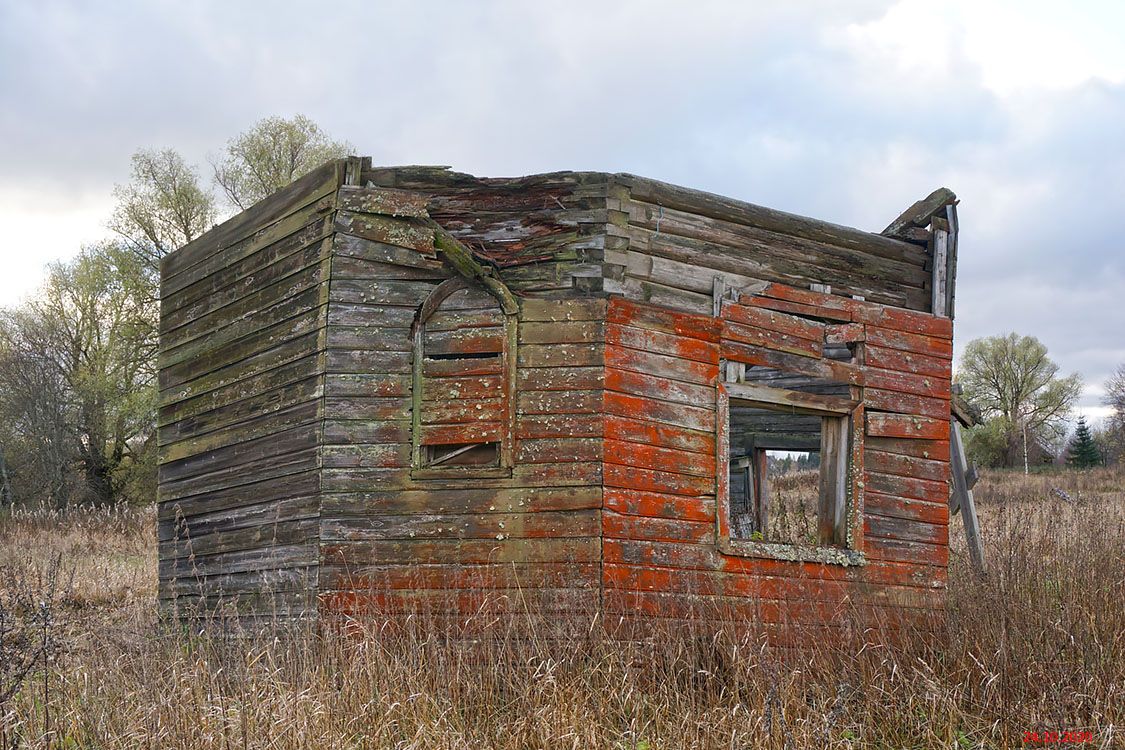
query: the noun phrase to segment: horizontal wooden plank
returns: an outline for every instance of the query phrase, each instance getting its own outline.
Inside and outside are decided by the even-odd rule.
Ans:
[[[596,537],[589,538],[535,539],[424,540],[375,541],[326,544],[321,546],[321,563],[327,565],[370,565],[409,562],[417,564],[446,563],[461,564],[564,562],[576,563],[600,561],[600,540]]]
[[[337,195],[337,207],[341,210],[384,215],[395,217],[407,217],[424,218],[428,216],[426,209],[430,198],[421,193],[390,188],[381,188],[344,185],[339,188]]]
[[[606,538],[649,540],[672,542],[703,543],[713,542],[715,538],[715,524],[712,518],[702,521],[691,521],[683,519],[672,519],[641,517],[621,514],[608,510],[603,513],[603,532]]]
[[[713,523],[715,510],[713,498],[705,497],[687,497],[659,492],[645,491],[616,487],[606,487],[605,492],[605,507],[617,513],[638,516]]]
[[[516,411],[518,415],[537,414],[596,414],[601,411],[603,391],[598,390],[572,391],[522,392],[517,394]]]
[[[325,396],[330,397],[347,397],[351,396],[368,397],[395,397],[410,396],[412,378],[408,375],[393,375],[362,373],[327,373],[325,377]]]
[[[779,407],[787,413],[838,416],[848,416],[858,404],[850,399],[771,387],[752,383],[728,383],[724,385],[731,400],[744,400]]]
[[[950,403],[948,399],[936,398],[931,398],[889,390],[883,390],[869,386],[864,389],[864,402],[867,408],[878,411],[883,411],[911,415],[917,415],[936,418],[941,418],[950,412]]]
[[[927,417],[905,415],[871,411],[866,411],[866,434],[875,437],[912,438],[948,441],[949,421]]]
[[[947,502],[950,490],[949,483],[945,479],[937,481],[915,477],[907,477],[899,475],[887,474],[870,470],[864,471],[866,489],[887,495],[925,500],[937,503],[943,503]]]
[[[418,443],[425,446],[432,445],[453,445],[487,443],[498,443],[502,441],[507,431],[504,423],[498,420],[480,422],[425,424],[418,427]]]
[[[326,518],[321,521],[321,543],[358,542],[393,540],[559,539],[596,537],[599,532],[599,510],[583,510],[579,511],[514,513],[456,514],[449,513],[393,515],[387,514]]]
[[[373,214],[342,210],[337,210],[335,217],[335,228],[340,232],[376,242],[414,250],[425,256],[435,257],[434,232],[420,223],[401,218],[397,219]]]
[[[605,324],[601,321],[560,321],[556,322],[525,322],[518,327],[519,344],[589,343],[597,343],[605,340]]]
[[[518,439],[525,439],[555,437],[600,437],[603,433],[604,416],[594,413],[586,414],[518,414],[515,421],[515,434]]]
[[[864,500],[864,512],[887,517],[899,518],[933,524],[947,524],[949,515],[948,510],[948,504],[944,502],[931,502],[910,498],[898,497],[870,491],[865,491]]]
[[[619,298],[612,298],[607,311],[607,322],[688,337],[714,343],[719,340],[719,326],[716,320],[708,316],[698,315],[670,310],[653,305],[640,303]]]
[[[605,368],[590,366],[582,367],[518,368],[517,381],[519,389],[525,391],[547,391],[592,390],[601,389],[605,384]]]
[[[891,371],[924,375],[949,380],[951,376],[952,362],[951,357],[939,356],[930,356],[911,351],[907,351],[874,345],[869,342],[864,347],[865,364],[871,367]]]
[[[377,591],[400,590],[406,591],[463,589],[480,591],[513,588],[526,589],[575,588],[590,588],[599,586],[600,565],[592,563],[524,563],[486,564],[467,565],[416,564],[345,566],[323,565],[319,570],[322,591]]]
[[[607,391],[604,396],[604,411],[609,414],[635,419],[642,419],[707,432],[713,432],[715,428],[715,409],[698,408],[677,403]]]
[[[887,474],[944,482],[949,480],[949,464],[947,459],[930,459],[899,454],[882,450],[868,441],[864,448],[864,461],[866,469]]]
[[[663,448],[642,443],[606,438],[604,442],[605,462],[631,467],[645,468],[667,473],[687,474],[711,478],[715,472],[715,459],[713,453],[696,453],[673,448]]]
[[[645,373],[607,367],[605,371],[605,388],[622,393],[684,404],[707,409],[713,408],[716,396],[714,387],[710,384],[702,385],[671,379]]]
[[[295,181],[290,185],[210,230],[178,250],[168,255],[161,261],[162,278],[169,281],[190,267],[198,264],[219,251],[263,229],[306,206],[310,205],[335,192],[339,182],[339,165],[335,162],[330,162]]]
[[[715,447],[715,436],[713,432],[690,429],[644,419],[622,417],[613,414],[605,416],[605,436],[610,439],[646,444],[657,447],[676,449],[713,456]]]
[[[596,321],[605,319],[606,301],[599,299],[545,299],[525,298],[520,301],[520,321]]]
[[[771,331],[809,342],[822,344],[825,338],[825,325],[820,322],[772,310],[739,304],[723,304],[722,315],[726,322]]]
[[[517,361],[519,367],[562,367],[601,366],[604,362],[605,345],[598,343],[573,343],[569,344],[527,344],[517,347]]]
[[[602,491],[600,486],[568,486],[467,488],[463,486],[445,488],[426,485],[426,489],[373,490],[379,483],[368,483],[366,491],[346,492],[328,492],[323,495],[321,510],[323,517],[395,515],[416,513],[435,514],[529,513],[534,512],[588,510],[600,508]]]
[[[604,465],[604,483],[607,488],[612,487],[693,497],[713,496],[715,489],[714,477],[680,474],[611,463]]]
[[[638,372],[669,379],[705,385],[713,383],[718,374],[718,363],[707,363],[617,346],[608,346],[605,352],[605,365],[610,368]]]
[[[515,460],[519,463],[546,463],[576,461],[593,461],[601,459],[603,443],[600,437],[548,437],[544,438],[526,438],[518,441],[515,453]]]

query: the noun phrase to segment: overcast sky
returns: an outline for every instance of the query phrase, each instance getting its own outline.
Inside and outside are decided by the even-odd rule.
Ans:
[[[0,247],[4,254],[0,304],[13,304],[36,289],[45,265],[105,236],[114,183],[127,181],[130,154],[139,147],[175,147],[209,173],[207,157],[261,116],[304,113],[381,164],[438,163],[488,177],[565,169],[627,171],[874,231],[940,184],[952,188],[962,200],[956,334],[959,346],[975,337],[1016,331],[1040,337],[1065,372],[1081,372],[1087,384],[1082,410],[1098,416],[1102,382],[1125,357],[1125,3],[993,2],[707,2],[355,2],[65,2],[0,0]]]

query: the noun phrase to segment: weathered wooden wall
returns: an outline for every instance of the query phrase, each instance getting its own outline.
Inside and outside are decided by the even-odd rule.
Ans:
[[[429,215],[473,250],[482,259],[501,269],[506,284],[515,292],[540,297],[556,297],[600,291],[607,210],[608,175],[604,173],[562,172],[516,178],[481,178],[436,167],[391,167],[365,170],[361,177],[363,184],[417,191],[429,197]]]
[[[354,159],[327,165],[168,257],[163,267],[160,372],[160,571],[162,600],[193,608],[235,598],[243,611],[265,616],[373,610],[459,619],[480,609],[526,608],[545,613],[688,619],[705,614],[820,625],[837,616],[845,602],[926,613],[935,605],[946,574],[950,321],[923,314],[932,304],[926,250],[917,243],[865,233],[625,175],[562,173],[515,179],[481,179],[436,168],[373,169]],[[863,509],[858,535],[867,564],[855,567],[729,555],[716,542],[716,491],[730,474],[716,470],[719,359],[847,378],[864,391]],[[520,296],[510,390],[503,405],[484,380],[457,379],[465,404],[415,393],[414,327],[426,299],[457,272],[436,242],[433,219],[470,248],[479,264]],[[419,425],[460,434],[457,423],[487,417],[489,434],[506,434],[502,465],[447,473],[421,470],[413,442],[415,410],[442,411]],[[862,365],[848,369],[830,360],[846,340],[860,342]],[[725,288],[759,290],[716,306],[716,276]],[[816,282],[867,300],[801,291]],[[458,338],[423,331],[422,340]]]
[[[446,478],[411,470],[411,409],[433,401],[412,398],[412,325],[424,301],[452,272],[431,257],[433,246],[406,231],[410,220],[370,216],[357,208],[335,238],[328,320],[328,371],[325,394],[320,543],[320,598],[324,612],[376,611],[384,614],[417,613],[439,620],[461,620],[484,607],[489,611],[517,606],[548,613],[596,611],[599,596],[601,477],[601,410],[604,300],[524,299],[518,317],[514,383],[512,464],[508,471],[463,469]],[[495,418],[490,398],[486,411],[447,409],[445,420]],[[468,399],[475,390],[472,377],[457,383]],[[377,190],[349,189],[358,199]],[[493,375],[479,376],[481,389]]]
[[[774,281],[807,288],[812,284],[827,284],[840,293],[862,296],[872,301],[920,311],[930,311],[931,273],[925,246],[791,214],[631,175],[612,175],[608,189],[609,228],[605,248],[605,290],[638,300],[701,313],[710,310],[712,284],[717,275],[730,287],[743,287],[758,281]]]
[[[159,498],[160,597],[169,609],[174,601],[182,616],[211,611],[221,601],[236,604],[243,613],[286,616],[308,613],[315,604],[319,502],[318,437],[325,369],[325,347],[333,208],[343,165],[333,162],[235,217],[165,259],[162,267],[159,372],[160,493]]]
[[[928,613],[940,606],[947,562],[948,428],[951,324],[944,319],[775,284],[759,294],[724,303],[721,320],[616,298],[609,301],[606,360],[606,445],[604,539],[606,619],[641,616],[690,620],[706,617],[755,622],[789,636],[791,622],[813,627],[840,624],[859,606],[860,617]],[[855,544],[867,559],[862,566],[850,566],[726,554],[716,543],[716,494],[721,483],[715,472],[716,395],[720,358],[823,376],[852,377],[862,389],[864,404],[862,490],[857,498],[862,525]],[[794,338],[794,330],[852,324],[862,325],[861,365],[846,372]]]

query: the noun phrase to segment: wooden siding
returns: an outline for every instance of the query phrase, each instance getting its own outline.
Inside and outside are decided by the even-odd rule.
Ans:
[[[515,178],[480,178],[438,167],[390,167],[365,170],[362,175],[365,184],[416,191],[429,197],[428,212],[431,217],[470,248],[486,262],[502,269],[504,281],[514,292],[541,297],[600,291],[607,210],[607,187],[610,176],[604,173],[562,172]]]
[[[614,298],[609,303],[606,334],[606,443],[603,583],[606,618],[730,619],[764,624],[836,625],[851,618],[880,618],[895,612],[925,612],[940,606],[947,561],[948,419],[943,433],[928,430],[928,402],[942,402],[948,414],[949,366],[950,321],[772,283],[759,294],[724,303],[720,319]],[[796,364],[810,375],[833,376],[862,385],[867,416],[862,455],[861,513],[856,543],[867,563],[853,566],[725,554],[716,543],[716,491],[721,483],[715,473],[716,386],[720,358],[772,366]],[[882,367],[827,361],[812,344],[792,346],[794,335],[822,344],[836,323],[863,325],[870,346]],[[913,435],[887,435],[883,425],[900,421],[923,426]],[[822,312],[820,318],[799,317],[780,309],[791,303]],[[897,357],[878,350],[892,347]]]
[[[244,613],[267,616],[375,610],[448,619],[513,608],[631,620],[714,618],[823,627],[849,617],[930,612],[940,601],[946,570],[951,322],[925,314],[931,298],[926,249],[917,244],[806,219],[626,175],[563,173],[493,181],[425,167],[372,169],[358,159],[327,165],[172,254],[163,262],[160,370],[160,598],[208,608],[232,597]],[[718,401],[721,359],[799,379],[862,395],[854,535],[863,566],[733,555],[720,544],[716,518],[728,472],[715,469],[724,443]],[[520,295],[515,322],[496,311],[438,311],[431,325],[418,328],[420,311],[435,289],[457,277],[430,217],[470,248],[486,273]],[[502,436],[503,456],[495,465],[457,466],[438,472],[420,463],[414,445],[451,443],[437,433],[477,421],[487,429],[470,441]],[[508,377],[481,370],[444,378],[440,357],[418,371],[420,351],[505,353]],[[804,291],[811,284],[830,284],[837,294]]]
[[[434,360],[422,375],[423,393],[413,399],[412,326],[425,299],[452,274],[406,234],[384,231],[383,242],[365,241],[342,233],[336,237],[328,318],[328,374],[326,379],[320,517],[319,589],[322,612],[414,613],[443,620],[466,618],[479,611],[529,607],[546,612],[594,613],[599,600],[602,429],[601,418],[604,301],[524,299],[516,322],[517,350],[509,405],[496,389],[498,372],[461,373],[454,385],[463,399],[425,391],[430,374],[436,387],[444,360]],[[460,425],[485,413],[496,434],[509,429],[514,439],[511,463],[499,466],[458,466],[438,471],[413,465],[410,433],[417,404],[423,444],[446,422]],[[465,306],[486,293],[476,288],[470,295],[455,294],[428,319],[421,342],[435,351],[507,351],[496,334],[502,330],[495,312],[483,310],[467,317]]]
[[[711,310],[713,281],[719,277],[728,287],[743,288],[765,280],[807,288],[812,284],[827,284],[846,295],[861,295],[874,302],[927,312],[930,304],[928,256],[924,246],[790,214],[630,175],[613,175],[608,188],[609,223],[605,248],[605,290],[639,301],[701,313]]]
[[[183,617],[212,613],[221,603],[233,605],[242,615],[294,617],[311,613],[316,602],[319,495],[317,447],[325,374],[331,240],[336,193],[343,163],[330,163],[167,257],[162,264],[159,373],[160,401],[158,416],[160,500],[158,514],[160,599]]]

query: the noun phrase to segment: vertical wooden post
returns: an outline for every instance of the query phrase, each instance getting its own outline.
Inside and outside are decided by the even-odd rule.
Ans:
[[[948,262],[949,238],[950,234],[947,230],[935,227],[933,231],[933,264],[932,287],[932,315],[948,317],[948,275],[949,271]]]
[[[846,537],[845,520],[847,481],[847,472],[848,420],[844,418],[823,418],[822,423],[820,453],[820,489],[818,513],[818,537],[821,544],[837,544]]]
[[[951,419],[950,430],[950,449],[954,489],[950,499],[951,513],[959,508],[963,521],[971,560],[975,569],[982,575],[985,571],[983,547],[973,494],[967,479],[968,465],[965,455],[960,426],[956,419]]]
[[[750,453],[753,482],[754,506],[754,514],[756,530],[762,534],[763,538],[768,537],[769,505],[768,459],[766,449],[754,447]]]

